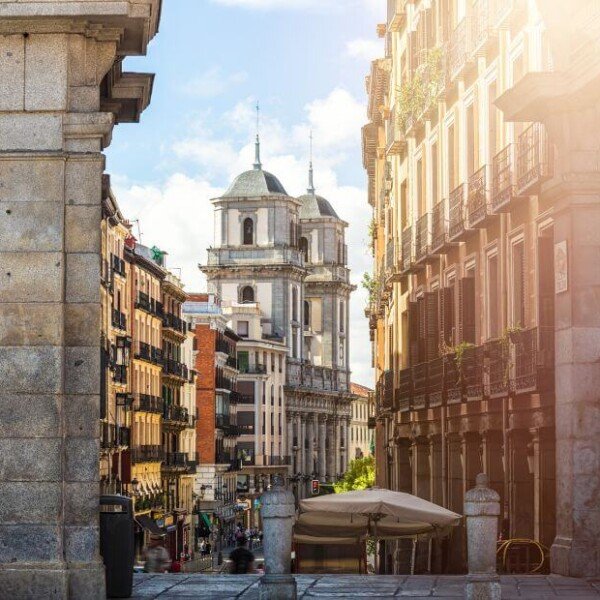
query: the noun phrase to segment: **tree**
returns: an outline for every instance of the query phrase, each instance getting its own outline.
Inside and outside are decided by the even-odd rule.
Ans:
[[[335,493],[339,493],[356,490],[362,490],[374,486],[375,482],[375,463],[373,455],[356,459],[351,461],[348,469],[341,480],[334,484]]]

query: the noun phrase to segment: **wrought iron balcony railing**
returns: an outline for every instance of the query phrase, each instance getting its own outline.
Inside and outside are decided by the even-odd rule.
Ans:
[[[163,414],[164,404],[164,400],[160,397],[144,394],[139,394],[134,397],[133,410],[138,411],[147,412],[159,414]]]
[[[552,176],[552,154],[545,127],[540,123],[533,123],[519,136],[517,154],[517,194],[522,195],[534,194],[539,193],[540,185]]]
[[[463,383],[464,395],[467,400],[481,400],[484,395],[484,349],[480,346],[472,346],[464,349],[460,366]]]
[[[434,205],[431,215],[431,254],[437,254],[444,251],[447,247],[449,239],[448,234],[447,200],[443,199]]]
[[[486,393],[488,397],[493,398],[508,396],[510,375],[509,345],[502,339],[487,341],[485,347],[485,352],[487,356],[488,366],[488,379]]]
[[[121,312],[117,309],[112,309],[112,316],[111,320],[113,328],[119,329],[123,331],[127,331],[127,319],[125,314]]]
[[[412,227],[408,226],[402,231],[402,235],[401,239],[402,243],[402,271],[404,274],[409,273],[412,267],[413,263],[414,254],[413,253],[414,248],[413,243],[413,232]]]
[[[459,241],[466,231],[465,214],[466,195],[467,187],[465,184],[461,184],[451,192],[449,198],[449,230],[448,237],[450,241]]]
[[[497,36],[497,30],[493,25],[493,20],[495,16],[495,11],[498,0],[475,0],[472,10],[471,17],[471,31],[472,52],[476,54],[483,52],[487,43]]]
[[[415,235],[415,258],[416,262],[420,262],[426,259],[429,253],[430,223],[430,213],[424,213],[417,221]]]
[[[467,206],[468,220],[468,224],[470,228],[483,226],[488,218],[491,214],[491,209],[489,199],[490,196],[488,170],[488,166],[484,165],[469,177]]]
[[[495,155],[492,161],[492,178],[491,207],[492,213],[504,212],[510,204],[516,197],[515,147],[514,144],[509,144],[505,148]]]
[[[161,462],[164,460],[165,454],[163,447],[159,445],[141,445],[131,448],[131,457],[132,463],[153,462]]]
[[[424,362],[416,365],[412,368],[413,384],[413,389],[412,408],[415,410],[423,409],[427,407],[427,400],[429,388],[428,371],[428,363]]]
[[[396,402],[398,406],[398,410],[401,412],[406,412],[411,409],[413,390],[412,368],[401,369],[399,373],[399,387],[397,390],[397,397]]]
[[[470,58],[471,48],[471,39],[472,31],[469,17],[464,17],[451,34],[447,49],[448,55],[448,75],[452,81],[461,74],[463,70],[467,65]]]

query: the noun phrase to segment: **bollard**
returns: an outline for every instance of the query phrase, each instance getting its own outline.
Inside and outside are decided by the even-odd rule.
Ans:
[[[261,498],[261,514],[263,522],[263,545],[265,569],[265,575],[261,577],[259,585],[259,600],[296,600],[296,582],[291,573],[291,563],[292,531],[294,522],[295,510],[294,496],[291,491],[287,490],[282,475],[275,475],[271,489],[265,492]]]
[[[478,474],[476,480],[476,487],[468,491],[465,496],[464,511],[466,520],[468,551],[468,571],[466,596],[468,600],[498,600],[502,597],[500,583],[496,568],[496,550],[497,544],[498,522],[500,511],[500,497],[496,492],[488,487],[489,482],[487,474]]]

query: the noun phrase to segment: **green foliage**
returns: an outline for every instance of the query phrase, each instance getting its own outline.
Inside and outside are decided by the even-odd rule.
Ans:
[[[366,489],[375,485],[375,461],[373,455],[368,457],[358,458],[350,462],[349,467],[342,480],[334,484],[335,493],[339,493]]]
[[[373,252],[375,247],[375,243],[374,243],[377,233],[377,227],[375,219],[373,218],[369,224],[368,230],[369,242],[369,249]]]
[[[362,279],[361,283],[362,287],[368,291],[370,303],[374,302],[378,291],[379,284],[378,280],[369,273],[365,272]]]
[[[443,79],[442,48],[437,48],[426,51],[425,61],[416,69],[411,78],[397,88],[396,117],[400,126],[405,129],[410,120],[420,118],[433,104],[442,89]]]

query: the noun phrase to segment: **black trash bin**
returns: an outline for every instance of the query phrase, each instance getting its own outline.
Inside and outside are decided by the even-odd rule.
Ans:
[[[132,499],[119,495],[106,495],[100,497],[100,551],[105,566],[107,598],[129,598],[132,594],[134,558],[134,521]]]

